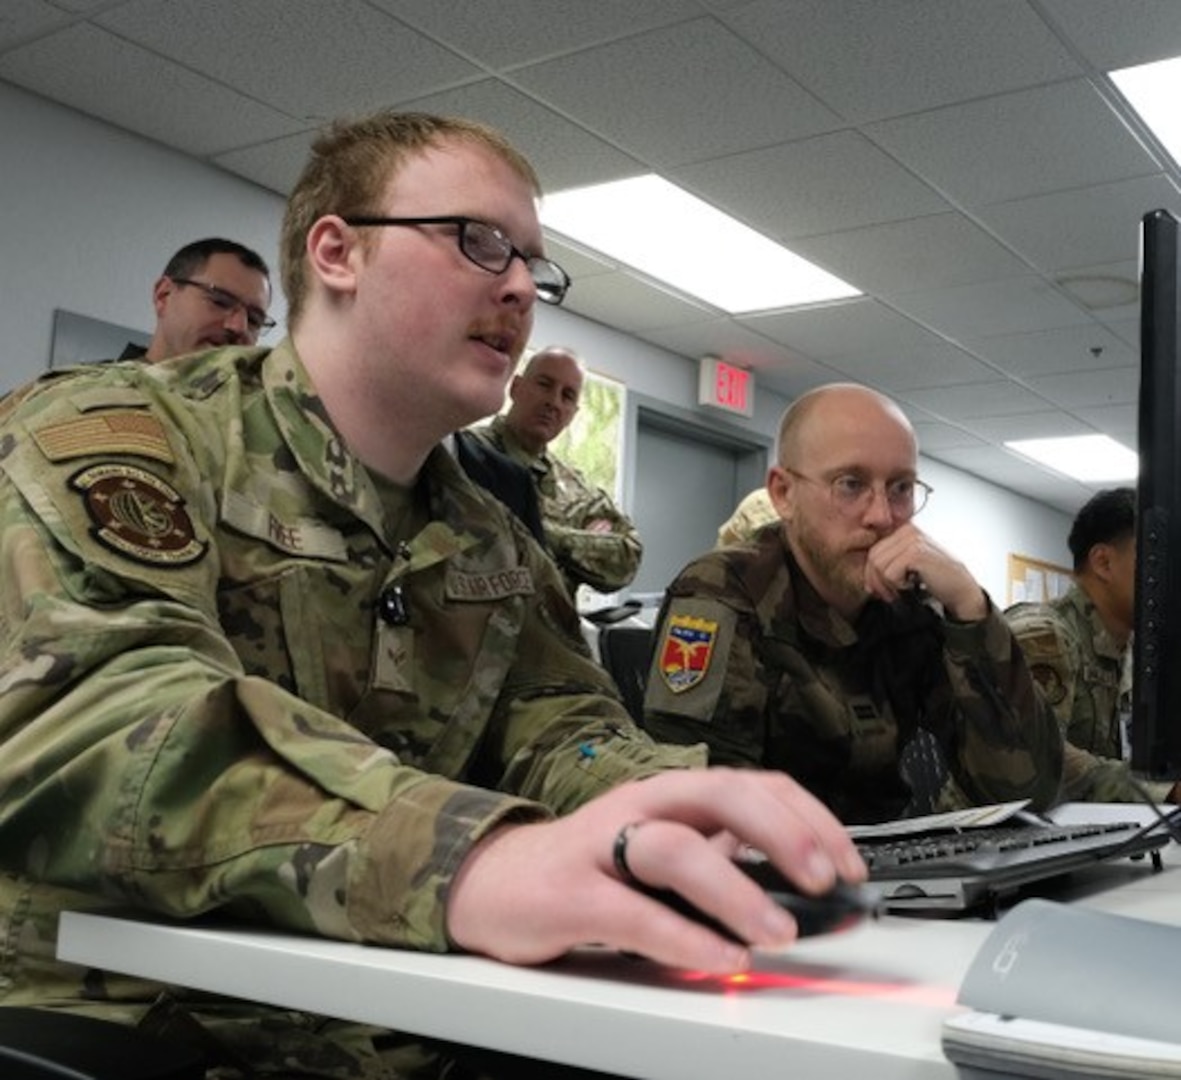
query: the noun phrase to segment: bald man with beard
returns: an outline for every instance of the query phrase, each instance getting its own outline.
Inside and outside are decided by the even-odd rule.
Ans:
[[[931,490],[917,476],[918,451],[915,433],[899,406],[873,390],[852,384],[832,384],[803,395],[783,415],[779,435],[779,457],[766,482],[782,528],[763,530],[746,543],[712,551],[693,561],[670,586],[661,614],[646,698],[645,727],[660,740],[709,745],[711,763],[782,770],[800,781],[848,823],[877,822],[901,815],[913,795],[899,767],[900,753],[921,728],[939,745],[952,779],[945,796],[952,806],[1030,799],[1036,807],[1048,807],[1057,797],[1064,747],[1055,722],[1002,615],[966,567],[913,522]]]

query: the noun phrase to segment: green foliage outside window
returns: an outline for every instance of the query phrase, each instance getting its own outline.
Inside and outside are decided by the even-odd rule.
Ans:
[[[622,415],[624,393],[621,383],[588,372],[584,382],[579,409],[569,427],[548,448],[552,455],[580,470],[592,484],[605,490],[617,500],[621,494],[618,489]]]

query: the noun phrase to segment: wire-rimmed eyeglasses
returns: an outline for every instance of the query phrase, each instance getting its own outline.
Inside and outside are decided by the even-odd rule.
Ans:
[[[556,305],[562,302],[571,284],[569,276],[558,264],[542,256],[528,254],[515,247],[500,229],[486,222],[464,216],[452,215],[417,217],[392,217],[364,214],[347,216],[342,219],[350,226],[394,226],[453,225],[457,227],[457,241],[460,252],[472,263],[493,274],[501,274],[507,271],[514,258],[520,258],[529,271],[541,302]]]
[[[921,512],[934,488],[916,477],[901,477],[883,482],[875,482],[855,472],[840,473],[828,479],[812,477],[791,468],[784,469],[794,477],[827,489],[834,506],[846,515],[853,516],[864,512],[878,495],[882,493],[893,517],[905,520]]]
[[[243,300],[231,292],[216,286],[190,278],[169,276],[178,285],[194,287],[201,291],[212,305],[227,317],[241,310],[245,314],[247,326],[252,334],[257,335],[276,326],[276,320],[268,316],[265,311]]]

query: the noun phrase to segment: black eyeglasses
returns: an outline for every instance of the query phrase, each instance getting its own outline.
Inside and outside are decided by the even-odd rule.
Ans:
[[[544,303],[556,305],[562,302],[571,284],[569,277],[563,269],[552,261],[541,256],[529,255],[514,246],[500,229],[486,222],[463,216],[391,217],[368,215],[351,215],[343,219],[349,226],[392,226],[453,225],[457,227],[457,240],[460,252],[470,261],[481,268],[494,274],[501,274],[507,271],[514,258],[520,258],[529,271],[537,290],[538,298]]]
[[[226,317],[230,316],[241,310],[245,313],[247,325],[251,333],[256,336],[262,332],[272,329],[276,324],[276,320],[268,316],[265,311],[241,299],[232,293],[219,287],[195,280],[181,277],[169,277],[175,284],[191,286],[200,290],[211,304]]]

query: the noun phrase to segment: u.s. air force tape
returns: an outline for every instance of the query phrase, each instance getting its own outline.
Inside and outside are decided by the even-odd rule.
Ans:
[[[171,485],[148,471],[127,464],[107,463],[87,467],[70,478],[70,486],[81,494],[87,511],[95,526],[90,532],[99,543],[133,561],[153,566],[178,567],[190,565],[204,557],[208,544],[196,539],[194,526],[185,508],[184,499]]]

